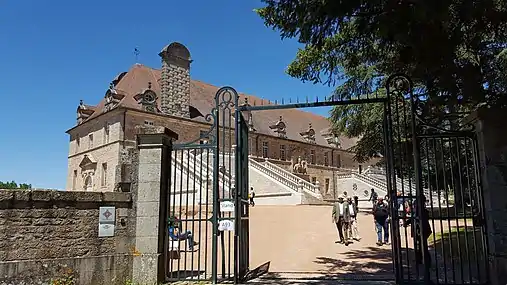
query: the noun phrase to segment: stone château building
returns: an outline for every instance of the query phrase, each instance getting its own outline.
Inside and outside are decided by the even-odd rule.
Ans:
[[[135,138],[136,126],[151,125],[164,126],[179,134],[179,140],[185,142],[197,139],[201,132],[209,130],[209,125],[204,116],[210,113],[214,105],[214,97],[218,87],[190,78],[191,59],[188,49],[179,43],[172,43],[164,48],[159,54],[162,60],[161,69],[154,69],[137,63],[127,72],[122,72],[112,81],[103,98],[97,105],[89,105],[81,101],[77,109],[77,124],[66,132],[70,135],[70,146],[68,160],[67,190],[112,191],[121,180],[117,170],[125,149],[135,147]],[[262,111],[249,113],[249,123],[251,127],[249,138],[249,152],[253,157],[265,158],[288,170],[292,168],[291,159],[296,160],[300,157],[305,158],[308,163],[307,171],[312,183],[319,182],[326,193],[333,187],[333,175],[345,169],[356,169],[360,167],[353,159],[353,153],[348,151],[354,144],[356,140],[333,135],[328,120],[322,116],[296,109],[291,110]],[[261,98],[240,93],[241,102],[260,102]]]

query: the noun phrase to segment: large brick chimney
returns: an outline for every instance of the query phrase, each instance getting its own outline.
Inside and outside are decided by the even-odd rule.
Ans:
[[[185,46],[177,42],[173,42],[162,49],[159,55],[162,59],[162,69],[160,85],[161,89],[161,111],[166,114],[189,118],[190,116],[189,106],[190,102],[190,64],[192,61],[190,58],[190,52]]]

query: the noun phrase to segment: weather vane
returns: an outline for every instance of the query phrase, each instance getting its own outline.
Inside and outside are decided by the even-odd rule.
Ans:
[[[136,47],[134,50],[135,60],[136,58],[136,63],[138,62],[138,58],[140,53],[140,50]]]

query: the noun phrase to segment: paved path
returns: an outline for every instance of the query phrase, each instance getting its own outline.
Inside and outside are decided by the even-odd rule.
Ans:
[[[331,219],[332,208],[328,206],[257,206],[250,209],[250,264],[251,268],[271,260],[270,272],[287,273],[317,273],[328,276],[350,278],[362,275],[374,275],[393,278],[391,247],[387,246],[377,247],[376,242],[376,235],[371,215],[360,214],[358,218],[359,229],[362,240],[347,246],[335,243],[338,239],[337,229]]]

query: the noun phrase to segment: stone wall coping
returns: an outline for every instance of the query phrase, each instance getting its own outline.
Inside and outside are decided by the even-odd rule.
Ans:
[[[13,203],[20,202],[81,202],[104,203],[127,203],[132,202],[131,193],[119,192],[96,192],[74,191],[41,190],[22,190],[0,189],[0,203],[5,202],[9,202]]]
[[[173,141],[178,140],[179,137],[177,133],[165,127],[161,126],[136,126],[136,130],[137,146],[140,148],[154,148],[171,145]]]

